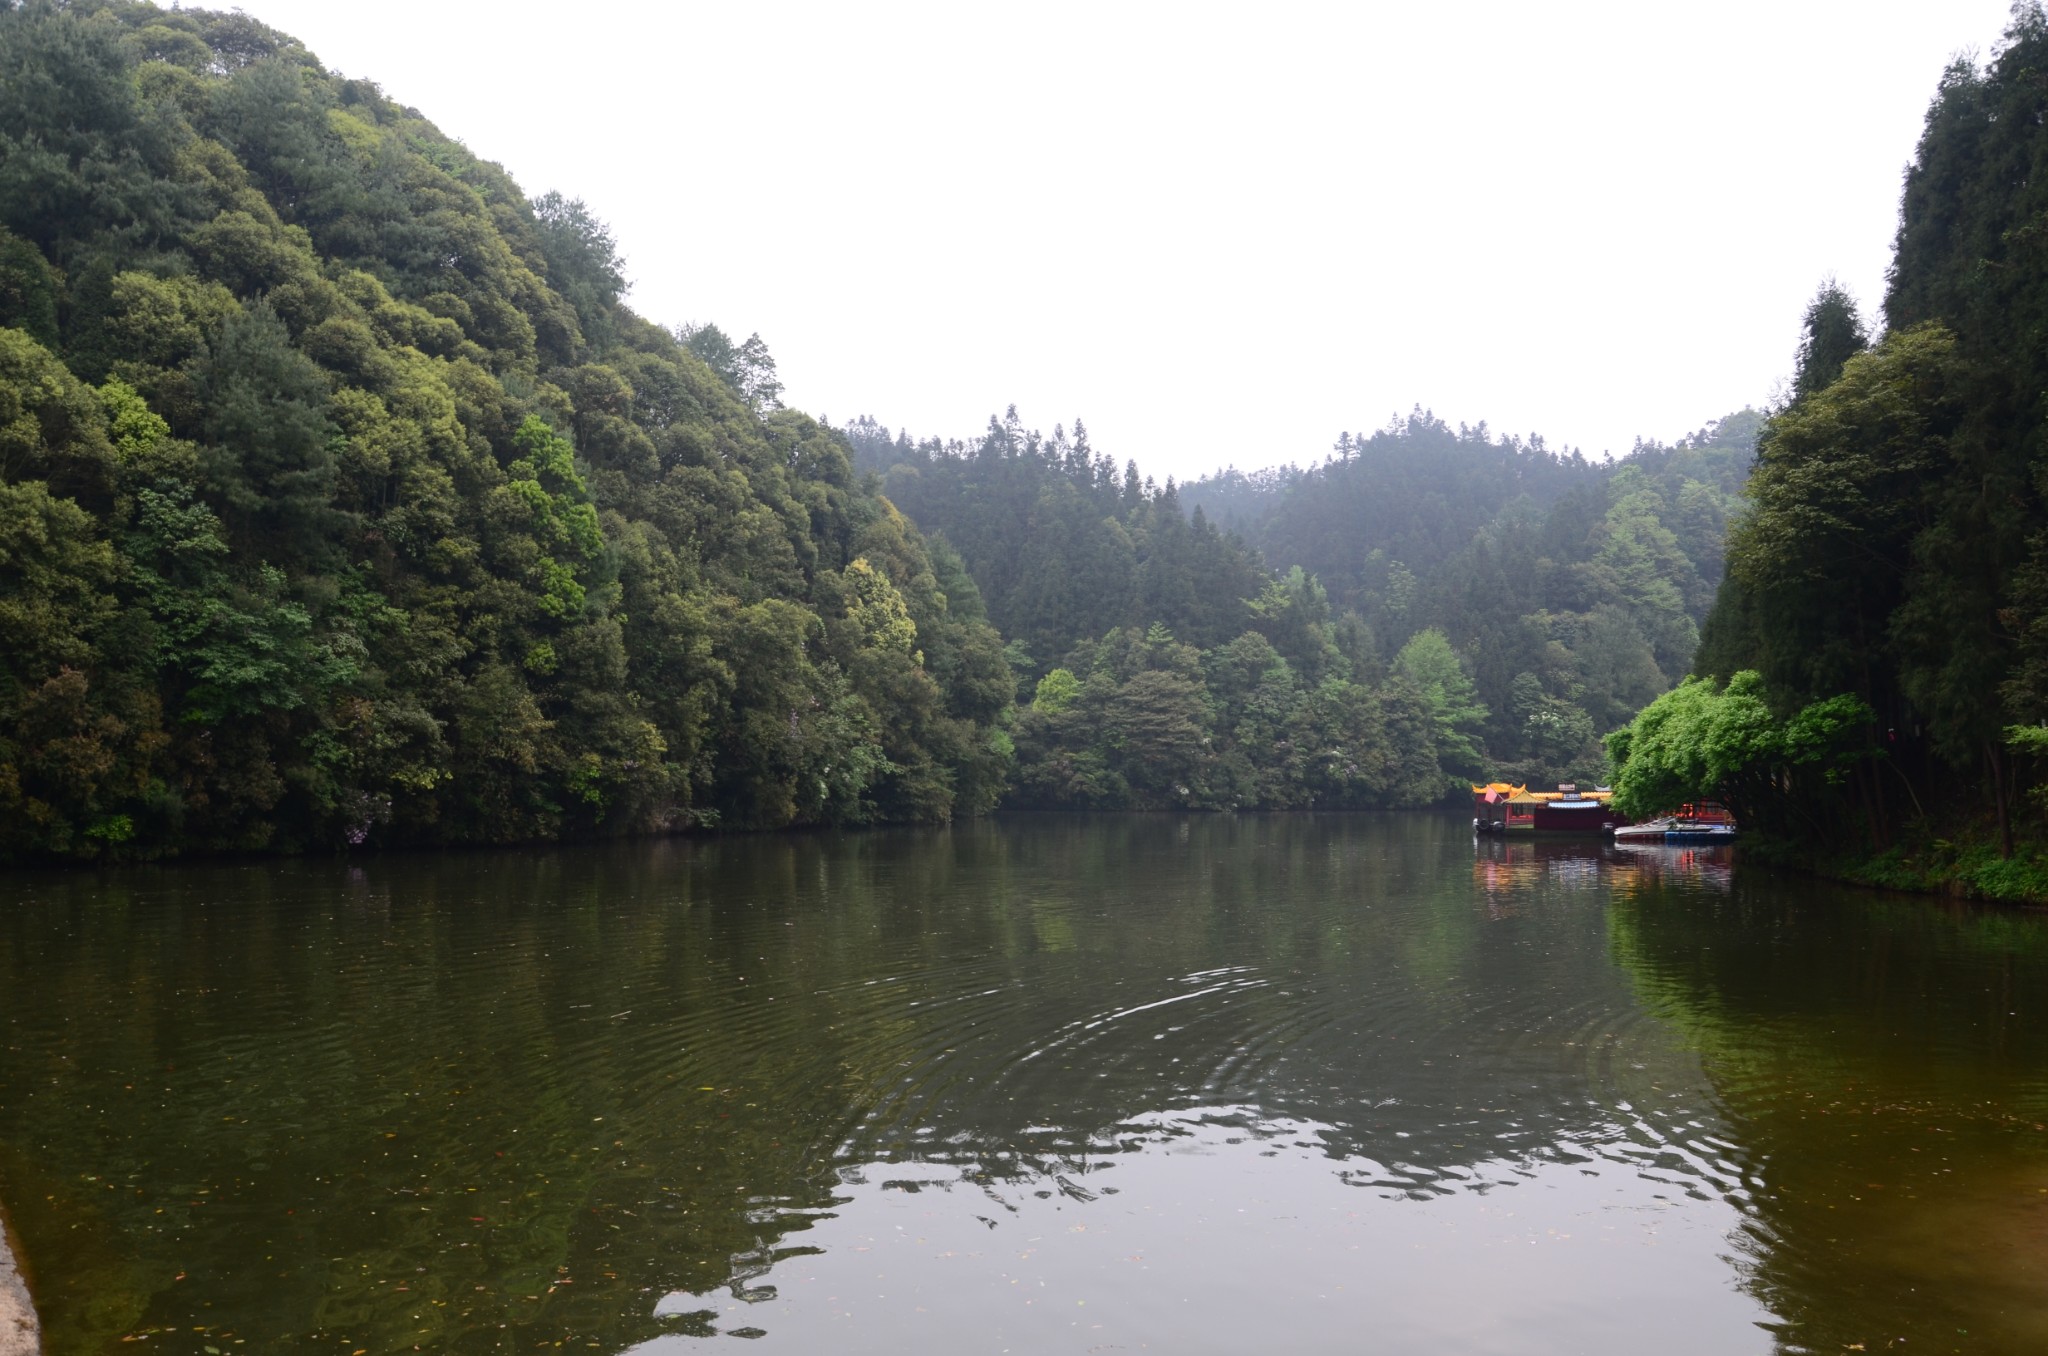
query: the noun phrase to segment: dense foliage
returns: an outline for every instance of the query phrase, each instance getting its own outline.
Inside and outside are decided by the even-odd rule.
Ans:
[[[1810,819],[1835,799],[1827,794],[1870,756],[1866,738],[1874,714],[1857,697],[1841,695],[1810,704],[1784,720],[1775,716],[1765,699],[1763,679],[1755,671],[1742,671],[1723,687],[1712,679],[1690,678],[1646,707],[1627,728],[1608,735],[1609,755],[1621,770],[1615,785],[1614,807],[1635,818],[1647,818],[1709,793],[1750,825],[1799,822],[1803,831],[1823,835],[1843,826]]]
[[[862,465],[884,473],[890,498],[958,550],[1037,699],[1021,710],[1013,732],[1019,764],[1014,802],[1037,805],[1386,805],[1433,801],[1462,778],[1599,779],[1607,767],[1597,734],[1622,724],[1687,668],[1720,568],[1723,524],[1748,463],[1758,415],[1733,415],[1672,447],[1641,445],[1618,464],[1597,464],[1417,415],[1367,438],[1346,434],[1324,465],[1157,486],[1092,447],[1084,430],[1026,431],[1013,410],[975,442],[912,441],[863,418],[847,428]]]
[[[1163,488],[1141,477],[1134,462],[1119,470],[1109,456],[1094,449],[1078,421],[1071,437],[1060,427],[1049,437],[1024,428],[1014,408],[974,443],[891,437],[871,419],[857,420],[846,429],[860,468],[881,472],[889,499],[926,529],[944,535],[978,585],[991,620],[1020,653],[1026,670],[1063,655],[1080,638],[1097,638],[1118,627],[1162,623],[1183,641],[1205,648],[1231,640],[1246,630],[1268,575],[1256,557],[1210,525],[1198,511],[1190,522],[1171,481]]]
[[[0,857],[520,839],[675,827],[940,818],[991,806],[1006,775],[997,719],[1013,701],[1014,679],[967,575],[858,479],[842,436],[777,404],[773,364],[757,337],[739,345],[711,326],[668,333],[623,306],[624,267],[601,221],[559,194],[530,201],[501,169],[249,17],[110,0],[0,2],[0,662]]]
[[[1780,722],[1830,700],[1864,713],[1859,745],[1874,754],[1829,778],[1807,779],[1762,825],[1797,843],[1911,854],[1970,834],[1975,821],[2008,857],[2027,828],[2017,806],[2048,803],[2048,498],[2048,177],[2029,170],[2048,155],[2048,20],[2033,0],[2017,5],[2003,45],[1985,65],[1961,58],[1944,74],[1906,180],[1882,335],[1872,342],[1849,299],[1829,283],[1808,310],[1791,396],[1765,427],[1745,513],[1728,536],[1728,576],[1706,626],[1697,671],[1747,689]]]
[[[912,441],[863,418],[846,429],[863,466],[885,473],[889,499],[936,533],[935,550],[958,555],[980,590],[1030,696],[1009,729],[1017,762],[1009,804],[1034,807],[1347,807],[1425,804],[1442,797],[1456,773],[1477,771],[1442,689],[1385,670],[1369,634],[1352,618],[1335,617],[1322,586],[1298,569],[1276,579],[1244,544],[1184,509],[1172,481],[1161,487],[1091,448],[1085,429],[1028,432],[1012,410],[975,442]]]
[[[936,819],[995,806],[1281,807],[1421,805],[1482,774],[1542,780],[1604,772],[1598,732],[1622,723],[1684,670],[1719,567],[1721,531],[1755,423],[1747,414],[1609,467],[1417,416],[1370,436],[1346,435],[1322,467],[1160,486],[1091,448],[1085,430],[1026,431],[1013,411],[975,442],[912,442],[865,419],[838,431],[786,409],[767,345],[703,324],[667,332],[632,313],[616,241],[584,203],[553,192],[530,200],[500,169],[245,15],[157,9],[138,0],[0,0],[0,627],[0,857],[505,841],[681,828]]]
[[[1345,434],[1322,465],[1247,475],[1232,471],[1182,487],[1182,496],[1238,529],[1274,564],[1311,571],[1377,644],[1391,647],[1433,630],[1447,637],[1472,679],[1479,716],[1475,732],[1486,769],[1518,780],[1599,779],[1606,771],[1596,735],[1622,725],[1687,670],[1722,567],[1722,537],[1752,456],[1760,416],[1747,410],[1715,422],[1671,446],[1639,443],[1625,458],[1599,463],[1549,451],[1541,440],[1495,439],[1482,427],[1454,429],[1419,410],[1371,435]]]

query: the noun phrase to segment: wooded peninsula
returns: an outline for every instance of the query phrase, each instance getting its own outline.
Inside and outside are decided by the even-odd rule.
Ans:
[[[1832,282],[1810,304],[1783,397],[1608,461],[1413,413],[1340,437],[1320,463],[1161,484],[1093,444],[1080,420],[1042,432],[1010,409],[975,439],[916,439],[865,416],[838,427],[784,407],[769,345],[700,323],[669,330],[632,312],[616,240],[590,205],[522,188],[427,120],[247,16],[120,0],[0,3],[0,862],[525,842],[681,831],[940,821],[1002,808],[1234,810],[1437,806],[1478,780],[1615,782],[1617,806],[1642,815],[1702,796],[1727,802],[1767,853],[1880,883],[2048,898],[2048,175],[2048,18],[2024,3],[1994,58],[1950,66],[1905,182],[1895,260],[1877,332]]]

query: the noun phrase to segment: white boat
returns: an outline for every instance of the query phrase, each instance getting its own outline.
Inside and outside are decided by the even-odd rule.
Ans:
[[[1648,842],[1663,843],[1666,834],[1677,822],[1673,816],[1664,816],[1639,824],[1625,825],[1613,829],[1613,837],[1618,842]]]
[[[1687,821],[1678,821],[1669,826],[1664,835],[1664,841],[1671,844],[1704,845],[1732,841],[1737,837],[1737,828],[1731,823],[1722,823]]]

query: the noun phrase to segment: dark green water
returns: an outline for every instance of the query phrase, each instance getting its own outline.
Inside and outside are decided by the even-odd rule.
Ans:
[[[2048,917],[1881,898],[1737,869],[1716,852],[1482,843],[1453,818],[1306,816],[1011,818],[946,830],[652,843],[585,850],[12,876],[0,881],[0,1190],[32,1270],[52,1352],[684,1352],[744,1339],[787,1352],[1776,1352],[2048,1351]]]

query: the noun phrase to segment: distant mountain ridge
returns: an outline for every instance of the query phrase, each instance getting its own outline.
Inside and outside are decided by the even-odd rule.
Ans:
[[[880,475],[889,498],[961,555],[1026,680],[1099,662],[1105,638],[1157,628],[1198,653],[1208,674],[1232,667],[1217,656],[1238,637],[1255,633],[1273,646],[1297,685],[1337,678],[1387,694],[1383,680],[1415,667],[1418,641],[1434,676],[1420,684],[1441,727],[1433,747],[1442,769],[1464,775],[1598,778],[1606,768],[1595,736],[1622,723],[1686,672],[1722,566],[1722,540],[1749,468],[1762,415],[1747,410],[1714,422],[1673,445],[1643,444],[1610,463],[1443,423],[1422,410],[1371,435],[1343,434],[1324,463],[1158,485],[1092,447],[1083,427],[1028,430],[1013,408],[977,441],[910,440],[864,418],[846,428],[859,465]]]
[[[1546,512],[1573,494],[1591,492],[1628,466],[1645,471],[1668,501],[1683,498],[1688,480],[1714,495],[1722,516],[1687,519],[1681,545],[1694,563],[1711,562],[1701,579],[1710,589],[1718,578],[1726,509],[1745,482],[1764,415],[1752,409],[1729,415],[1670,445],[1640,442],[1626,455],[1606,462],[1549,451],[1542,439],[1494,439],[1484,426],[1452,428],[1428,412],[1419,409],[1371,434],[1343,433],[1324,462],[1248,473],[1229,469],[1179,485],[1181,502],[1202,508],[1211,522],[1241,535],[1279,569],[1299,565],[1317,575],[1341,605],[1362,603],[1373,586],[1372,552],[1425,574],[1449,562],[1500,512],[1519,498]]]

